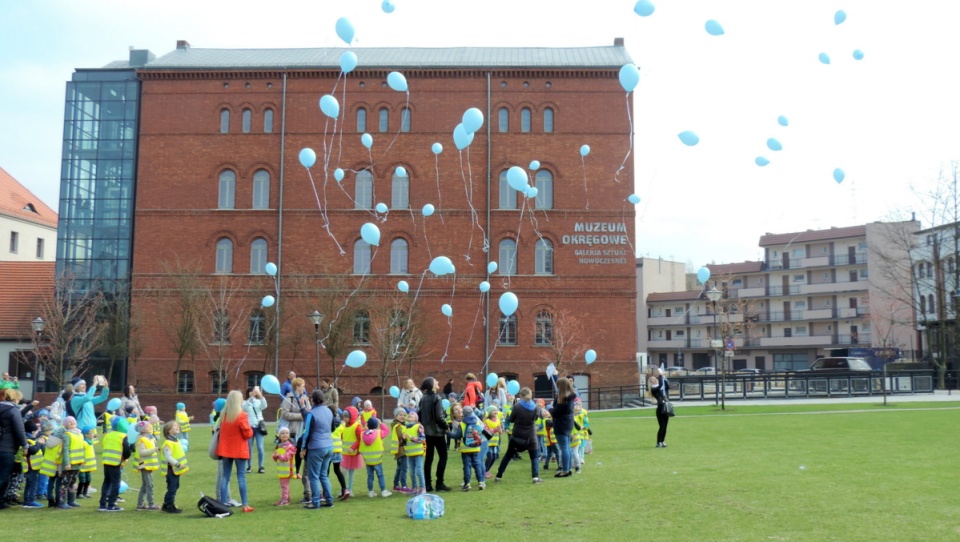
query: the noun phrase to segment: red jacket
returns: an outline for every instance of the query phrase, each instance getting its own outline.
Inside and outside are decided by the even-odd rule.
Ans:
[[[220,428],[219,443],[217,449],[217,455],[223,458],[244,459],[250,459],[248,440],[253,437],[253,430],[249,423],[247,414],[241,411],[233,422],[228,422],[225,418],[221,419]]]
[[[477,381],[473,380],[467,382],[463,398],[462,405],[467,406],[476,407],[477,403],[482,399],[483,386]]]

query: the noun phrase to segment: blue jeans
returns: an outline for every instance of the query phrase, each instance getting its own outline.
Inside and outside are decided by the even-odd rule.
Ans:
[[[332,504],[333,502],[332,492],[329,479],[329,468],[333,455],[333,446],[316,449],[308,449],[307,458],[307,476],[311,490],[312,502],[314,506],[319,506],[322,497],[327,503]]]
[[[220,491],[221,495],[227,495],[233,465],[236,464],[237,476],[242,506],[247,506],[248,500],[246,478],[246,469],[247,459],[233,458],[221,458],[221,462],[223,466],[223,472],[220,484]]]
[[[484,482],[485,478],[483,459],[480,453],[461,453],[461,455],[463,466],[463,483],[466,484],[470,483],[471,475],[471,468],[474,472],[478,482]]]
[[[571,450],[570,446],[571,440],[571,435],[565,435],[557,434],[556,437],[557,443],[560,453],[560,467],[562,472],[569,472],[571,469]]]
[[[382,463],[375,465],[366,465],[367,477],[367,483],[368,491],[372,491],[374,486],[374,482],[373,478],[375,474],[379,481],[379,485],[382,492],[386,489],[384,476],[383,465]]]
[[[258,430],[254,427],[254,437],[248,440],[248,444],[251,466],[252,468],[253,449],[254,441],[256,441],[258,456],[258,469],[264,469],[264,435],[260,434]]]
[[[25,475],[24,504],[35,502],[36,498],[38,481],[39,475],[39,471],[37,470],[28,469]]]
[[[407,487],[407,459],[404,455],[400,457],[396,458],[396,471],[393,483],[394,487]]]
[[[222,484],[224,468],[223,461],[217,461],[217,469],[216,486],[217,500],[225,504],[232,499],[231,498],[229,487],[228,486],[225,493],[222,492]]]
[[[167,467],[166,480],[167,490],[164,496],[164,505],[171,506],[171,507],[175,506],[175,500],[179,487],[180,481],[180,477],[174,474],[172,466],[168,465]]]
[[[411,483],[411,487],[415,489],[425,488],[424,461],[424,455],[419,455],[415,456],[406,456],[407,466],[410,473]]]

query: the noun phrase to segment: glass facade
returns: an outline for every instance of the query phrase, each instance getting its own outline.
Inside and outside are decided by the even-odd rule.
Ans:
[[[140,84],[133,70],[76,71],[71,81],[67,83],[63,142],[57,249],[57,273],[73,276],[76,289],[84,291],[97,287],[114,292],[118,283],[129,280],[132,245]]]

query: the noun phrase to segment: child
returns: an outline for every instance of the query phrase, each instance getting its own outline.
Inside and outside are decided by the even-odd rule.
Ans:
[[[102,459],[104,474],[104,481],[101,490],[99,512],[118,512],[124,510],[116,505],[119,494],[122,466],[131,453],[131,447],[127,439],[126,432],[121,430],[121,422],[126,420],[119,417],[113,417],[111,421],[111,432],[107,433],[102,440],[103,454]]]
[[[368,493],[368,497],[376,497],[377,493],[373,489],[375,474],[379,482],[381,497],[388,497],[393,494],[386,489],[382,463],[384,453],[383,440],[389,433],[388,427],[380,423],[376,417],[371,417],[367,423],[367,430],[363,431],[355,445],[359,451],[366,465]]]
[[[457,427],[463,418],[463,407],[459,402],[455,402],[450,406],[451,414],[451,421],[449,425],[452,428]],[[454,451],[459,450],[460,443],[460,439],[454,436],[454,431],[450,430],[447,434],[448,449],[450,441],[454,443]]]
[[[155,438],[158,442],[162,442],[163,436],[163,429],[165,424],[159,418],[156,413],[156,407],[148,407],[147,408],[153,408],[154,414],[148,414],[148,421],[152,426],[152,432]]]
[[[180,482],[180,476],[189,471],[186,457],[179,440],[180,426],[176,421],[166,422],[163,428],[164,439],[161,449],[166,467],[166,478],[167,490],[164,497],[164,502],[161,510],[168,513],[181,513],[182,509],[176,508],[175,501]]]
[[[274,506],[284,506],[290,504],[290,480],[293,476],[294,457],[296,454],[296,447],[290,439],[290,431],[288,427],[281,427],[278,433],[278,441],[275,451],[272,455],[272,459],[277,463],[277,475],[280,482],[281,492],[281,499],[274,503]]]
[[[425,480],[423,463],[425,451],[425,435],[423,426],[418,421],[418,416],[415,412],[406,414],[406,421],[401,442],[404,448],[404,453],[407,459],[407,469],[410,473],[412,484],[411,495],[425,494]]]
[[[97,467],[96,455],[93,445],[97,437],[96,428],[93,426],[86,426],[81,429],[84,439],[84,462],[78,477],[78,498],[90,498],[88,493],[92,479],[92,472],[96,471]]]
[[[483,425],[470,406],[464,406],[463,411],[463,421],[454,429],[461,440],[460,450],[463,467],[463,484],[461,488],[465,492],[470,490],[471,468],[474,472],[478,483],[478,490],[485,490],[485,478],[483,461],[481,457]]]
[[[486,408],[483,424],[485,432],[490,435],[484,463],[484,470],[487,478],[493,477],[491,470],[493,465],[499,457],[500,453],[500,435],[503,431],[500,416],[501,414],[498,406],[494,405]],[[492,402],[496,403],[496,399]]]
[[[351,406],[345,409],[346,415],[342,435],[343,450],[341,464],[341,469],[346,470],[346,486],[339,500],[345,501],[352,496],[352,486],[355,472],[363,467],[364,463],[356,445],[363,431],[363,427],[359,421],[359,415],[357,409]]]
[[[189,416],[185,411],[185,404],[179,401],[176,405],[176,409],[175,420],[181,425],[181,432],[180,439],[189,441],[189,434],[191,430],[190,423],[194,418],[194,416]]]
[[[361,413],[361,424],[366,425],[371,418],[377,417],[377,411],[373,407],[371,400],[366,400],[363,404],[363,409]]]
[[[546,452],[544,462],[545,471],[549,469],[551,457],[558,463],[558,471],[562,469],[559,465],[560,460],[559,451],[553,430],[553,420],[548,417],[545,421],[545,429],[546,433],[545,438],[545,442]]]
[[[57,506],[56,497],[58,493],[56,483],[58,479],[58,467],[61,460],[62,446],[62,438],[53,435],[56,425],[51,419],[41,425],[41,432],[45,441],[44,450],[38,477],[38,495],[46,495],[50,508]]]
[[[30,509],[45,508],[42,504],[36,501],[39,474],[43,459],[45,437],[40,434],[40,429],[34,420],[29,419],[24,422],[24,427],[29,447],[24,453],[23,465],[25,477],[25,488],[22,508]]]
[[[341,465],[343,454],[343,438],[344,424],[341,418],[343,415],[343,411],[338,411],[336,420],[341,419],[340,423],[335,427],[331,433],[331,437],[333,441],[333,457],[331,462],[334,473],[340,486],[340,493],[337,498],[343,499],[346,491],[346,484],[342,470]],[[305,482],[305,494],[309,487],[309,483]],[[310,502],[308,498],[306,502]]]
[[[395,492],[408,493],[409,489],[407,485],[407,461],[402,443],[403,439],[403,432],[405,425],[407,415],[407,411],[403,408],[397,407],[394,412],[394,418],[390,430],[390,446],[396,465],[393,490]]]
[[[77,426],[76,418],[68,415],[63,421],[62,451],[60,455],[60,484],[58,489],[57,508],[66,509],[81,507],[76,502],[77,476],[82,465],[84,456],[83,445],[83,437]]]
[[[136,443],[137,468],[141,476],[141,486],[138,496],[137,511],[157,511],[161,508],[155,504],[154,496],[153,473],[159,469],[159,449],[155,438],[152,432],[152,425],[145,421],[141,421],[136,424],[138,436]]]
[[[538,417],[535,422],[536,434],[538,443],[539,459],[540,463],[544,461],[546,457],[546,447],[545,443],[546,429],[546,418]],[[538,412],[542,412],[545,405],[544,399],[538,399],[535,401],[536,407]]]

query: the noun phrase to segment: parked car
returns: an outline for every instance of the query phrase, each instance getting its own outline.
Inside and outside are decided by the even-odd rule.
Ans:
[[[744,368],[736,371],[735,370],[735,374],[742,375],[758,375],[762,373],[761,369],[751,368]]]
[[[668,378],[673,377],[687,376],[690,372],[684,367],[676,366],[672,366],[664,369],[664,375],[668,377]]]
[[[865,359],[853,357],[825,357],[816,360],[810,367],[810,371],[873,371],[873,369]]]
[[[693,374],[699,376],[711,376],[716,375],[716,371],[714,367],[706,366],[708,367],[703,367],[695,370]]]

